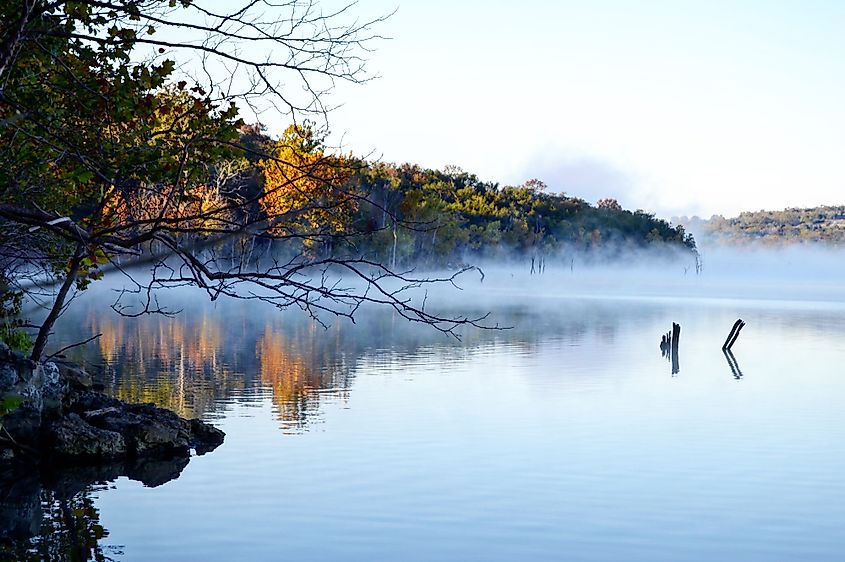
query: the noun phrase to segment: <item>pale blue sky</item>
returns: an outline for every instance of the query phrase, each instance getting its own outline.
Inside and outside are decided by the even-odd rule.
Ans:
[[[432,168],[454,163],[486,180],[517,183],[536,176],[552,187],[594,202],[601,196],[616,196],[626,207],[643,208],[663,215],[720,213],[730,215],[742,210],[845,203],[845,66],[845,2],[538,1],[494,2],[360,0],[355,10],[366,17],[399,9],[378,31],[389,36],[370,57],[370,69],[382,77],[363,86],[340,86],[331,101],[345,104],[330,116],[334,139],[358,154],[373,153],[387,161],[414,162]],[[324,10],[340,3],[326,0]]]

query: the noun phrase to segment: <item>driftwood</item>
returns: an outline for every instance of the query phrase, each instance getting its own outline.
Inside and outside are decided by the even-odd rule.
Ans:
[[[742,328],[745,326],[745,322],[741,319],[738,319],[734,324],[723,345],[722,348],[723,351],[729,351],[736,341]]]

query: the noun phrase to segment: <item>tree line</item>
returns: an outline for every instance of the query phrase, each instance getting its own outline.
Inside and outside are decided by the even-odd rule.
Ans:
[[[683,229],[642,210],[626,210],[614,199],[601,199],[594,205],[532,178],[517,187],[479,180],[478,176],[451,165],[439,171],[414,165],[372,162],[349,155],[330,156],[319,133],[308,124],[290,126],[277,141],[266,135],[259,124],[242,128],[244,143],[261,148],[255,152],[273,153],[279,160],[307,170],[302,181],[290,182],[295,169],[262,160],[240,165],[250,176],[241,190],[262,194],[254,211],[269,217],[289,214],[297,208],[300,231],[307,234],[301,244],[315,256],[348,256],[362,253],[391,266],[449,267],[482,259],[528,259],[534,257],[596,252],[605,257],[623,257],[632,250],[661,247],[695,252],[695,239]],[[318,237],[323,245],[309,241],[307,233],[332,235]]]
[[[684,218],[678,220],[701,234],[706,241],[719,244],[734,245],[754,243],[777,245],[803,243],[818,243],[836,245],[845,243],[845,205],[802,208],[789,208],[778,211],[768,211],[764,210],[744,212],[733,218],[726,218],[720,215],[714,215],[710,219],[704,220],[694,217],[690,219]]]

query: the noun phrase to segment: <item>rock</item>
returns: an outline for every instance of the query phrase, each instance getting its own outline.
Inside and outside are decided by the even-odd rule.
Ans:
[[[46,363],[42,366],[40,376],[42,377],[41,388],[42,412],[42,417],[47,418],[52,418],[60,416],[63,410],[63,400],[68,392],[69,386],[66,380],[61,376],[61,372],[58,366],[53,363]]]
[[[3,431],[1,437],[10,437],[14,442],[26,444],[35,444],[39,441],[42,427],[42,421],[41,412],[32,404],[24,403],[18,408],[2,417],[2,423]]]
[[[85,419],[89,419],[102,416],[109,414],[120,414],[120,410],[116,407],[108,407],[100,409],[89,411],[84,412],[83,416]]]
[[[0,362],[0,389],[6,390],[7,389],[11,389],[18,381],[18,372],[11,364]]]
[[[107,408],[99,411],[104,413],[86,418],[91,424],[101,429],[118,433],[124,437],[129,452],[135,456],[149,454],[160,455],[175,453],[189,454],[191,435],[186,429],[187,423],[172,412],[149,405],[127,405],[123,408]],[[144,409],[137,406],[149,406]]]
[[[223,443],[226,434],[222,430],[196,419],[189,420],[189,421],[191,431],[195,437],[193,445],[198,455],[202,455],[213,450]]]
[[[93,386],[93,381],[92,377],[86,370],[71,364],[63,362],[55,362],[61,377],[68,385],[71,390],[90,390]]]
[[[10,397],[18,404],[2,417],[3,432],[0,436],[0,461],[25,457],[79,461],[179,457],[189,458],[191,448],[202,454],[212,450],[223,442],[224,433],[198,420],[185,420],[171,411],[148,404],[129,404],[94,390],[90,375],[84,370],[63,362],[36,364],[6,350],[0,349],[0,397]]]
[[[88,412],[110,408],[120,408],[124,403],[118,399],[114,398],[102,393],[94,391],[80,391],[69,393],[65,401],[65,406],[69,411],[84,412]]]
[[[50,448],[50,455],[61,458],[83,458],[116,459],[127,455],[127,447],[124,438],[120,433],[99,428],[93,426],[73,412],[62,418],[51,423],[46,432],[46,441]]]
[[[75,412],[88,423],[97,428],[118,433],[124,437],[128,455],[137,457],[144,456],[160,457],[177,454],[187,455],[192,447],[200,454],[212,450],[221,444],[225,436],[223,432],[198,420],[185,420],[171,411],[149,404],[127,404],[97,392],[89,391],[76,394],[76,399],[68,406],[69,410]]]
[[[37,371],[38,365],[31,361],[27,360],[21,360],[18,365],[18,375],[20,380],[24,382],[30,382],[33,376]]]
[[[59,531],[59,553],[76,553],[80,545],[76,531],[80,524],[98,529],[97,511],[68,509],[77,494],[85,494],[92,484],[111,481],[123,475],[149,486],[158,486],[178,477],[189,461],[191,448],[201,454],[217,448],[225,438],[223,432],[198,420],[188,420],[152,404],[129,404],[97,391],[86,371],[65,363],[36,364],[0,345],[0,495],[0,559],[29,560],[34,547],[31,540],[46,528],[70,531],[65,536]]]

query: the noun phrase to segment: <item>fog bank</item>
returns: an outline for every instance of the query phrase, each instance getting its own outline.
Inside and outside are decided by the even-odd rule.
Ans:
[[[574,298],[685,298],[845,302],[845,250],[793,246],[779,249],[729,248],[713,248],[702,254],[700,272],[696,273],[695,258],[671,259],[644,253],[624,264],[610,262],[592,263],[549,261],[542,273],[531,273],[530,259],[506,264],[492,263],[478,264],[484,274],[470,272],[462,276],[461,291],[438,289],[429,295],[436,296],[435,302],[443,303],[453,298],[465,303],[476,301],[503,304],[514,302],[542,304],[547,299]]]

